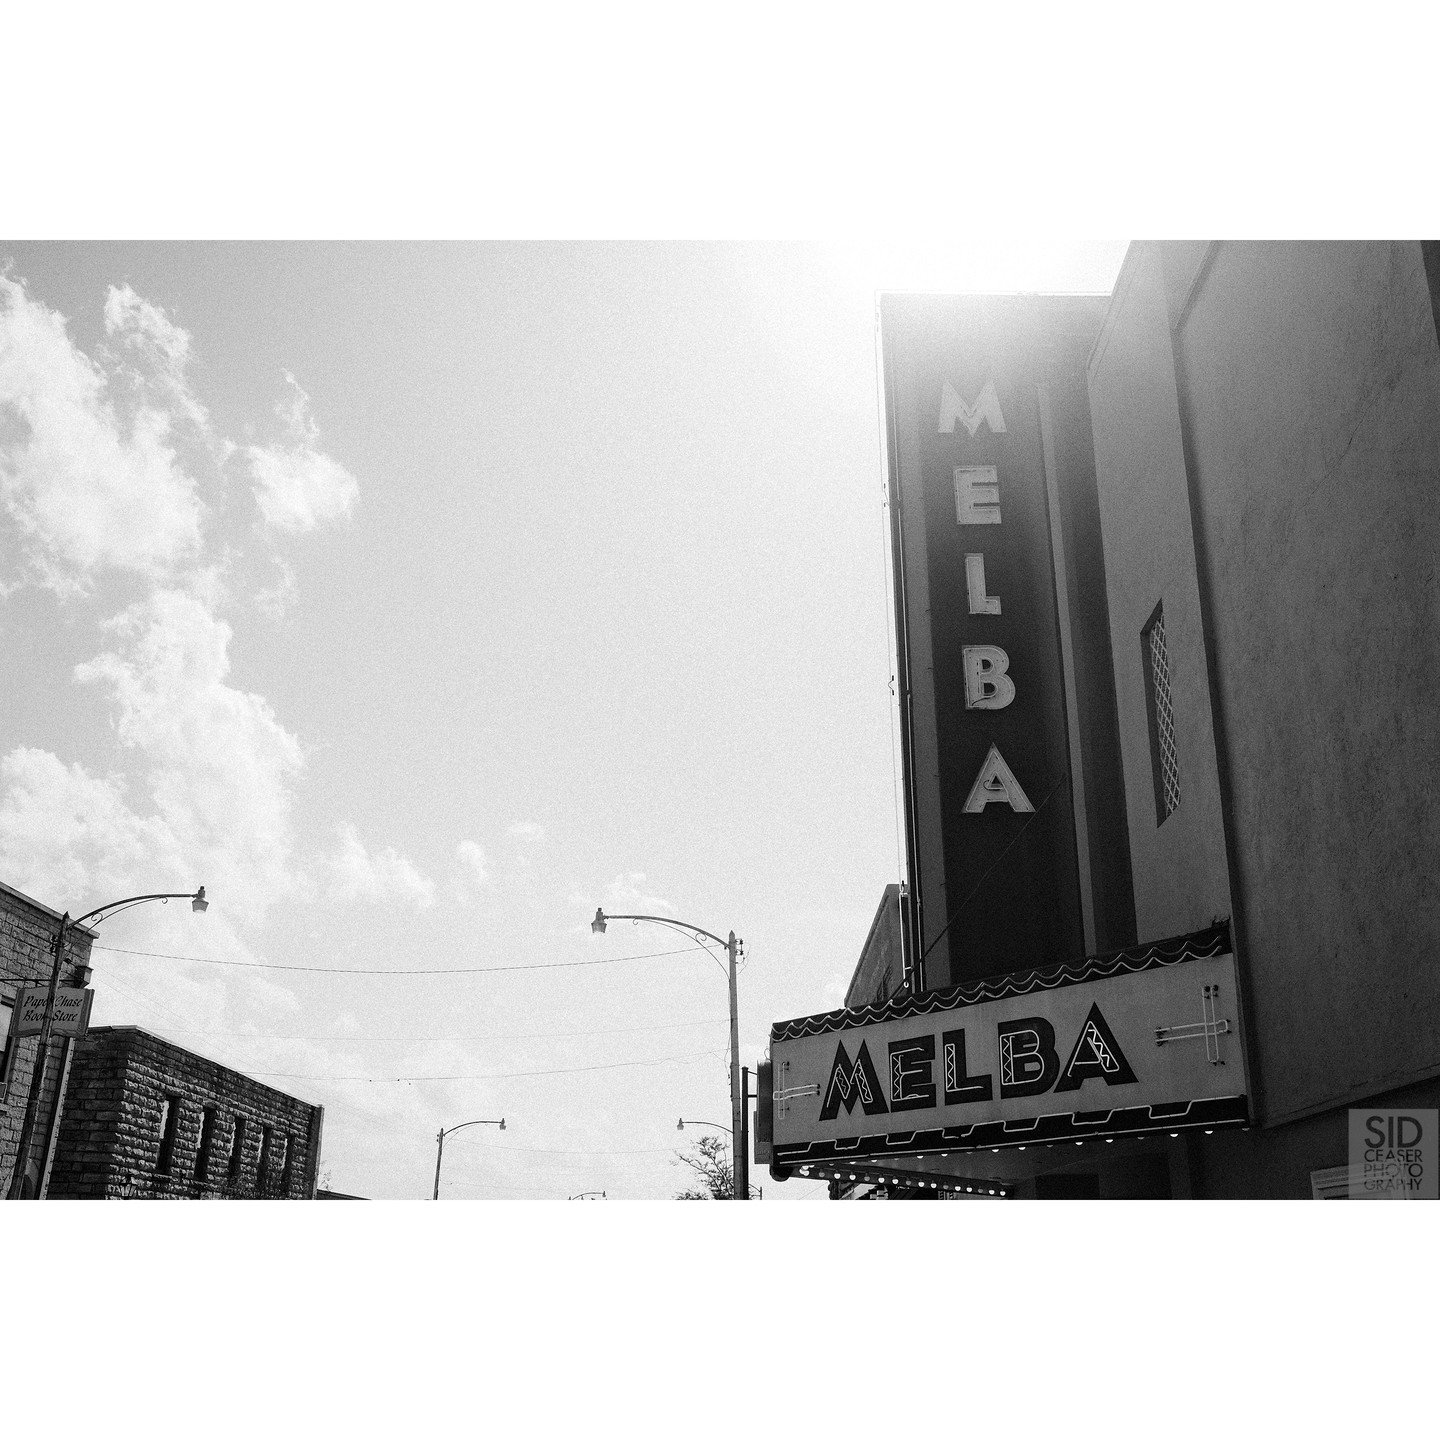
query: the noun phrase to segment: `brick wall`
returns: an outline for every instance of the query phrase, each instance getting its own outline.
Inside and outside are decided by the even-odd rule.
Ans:
[[[324,1108],[308,1104],[135,1027],[96,1027],[76,1046],[49,1189],[51,1198],[296,1199],[314,1197]],[[209,1151],[202,1174],[196,1170],[206,1109],[213,1113]],[[167,1098],[175,1111],[167,1170],[161,1168]],[[244,1123],[233,1174],[230,1160],[237,1124]],[[261,1175],[261,1155],[266,1129],[270,1134],[267,1168]]]
[[[54,943],[61,916],[56,912],[0,882],[0,1002],[12,1002],[19,985],[49,985]],[[9,1085],[0,1109],[0,1196],[8,1189],[15,1163],[23,1120],[38,1053],[39,1037],[8,1040],[11,1048]],[[43,1174],[55,1113],[56,1099],[67,1053],[65,1040],[58,1037],[50,1041],[29,1167],[37,1183]],[[60,983],[69,984],[74,964],[88,964],[92,937],[88,931],[69,931]],[[12,1011],[3,1007],[6,1030]]]

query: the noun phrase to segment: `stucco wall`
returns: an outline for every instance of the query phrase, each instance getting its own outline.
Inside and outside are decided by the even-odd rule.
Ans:
[[[1313,243],[1220,245],[1176,334],[1180,389],[1190,434],[1204,579],[1213,620],[1218,712],[1225,739],[1237,878],[1268,1124],[1361,1097],[1440,1070],[1440,888],[1434,883],[1440,828],[1440,352],[1419,243]]]
[[[1157,250],[1138,245],[1128,254],[1106,324],[1089,363],[1089,384],[1129,843],[1139,942],[1190,932],[1230,914],[1231,908],[1194,547],[1163,275]],[[1160,601],[1164,607],[1182,803],[1160,824],[1157,820],[1142,654],[1142,631]]]

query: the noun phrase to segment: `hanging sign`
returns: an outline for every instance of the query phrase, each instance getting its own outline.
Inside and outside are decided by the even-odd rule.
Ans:
[[[51,1035],[83,1038],[88,1031],[88,1023],[94,990],[75,987],[57,987],[51,1029]],[[48,990],[46,986],[17,987],[11,1033],[18,1037],[39,1035],[42,1030]]]
[[[770,1034],[774,1076],[773,1165],[780,1169],[840,1158],[952,1152],[1249,1122],[1248,1088],[1229,926],[1221,925],[1197,934],[1041,971],[1033,971],[777,1024]]]
[[[897,674],[915,952],[923,985],[943,988],[1033,966],[1056,964],[1097,944],[1087,936],[1077,836],[1088,812],[1077,812],[1067,705],[1085,722],[1092,704],[1090,690],[1067,695],[1061,644],[1072,631],[1057,602],[1059,509],[1051,510],[1050,490],[1076,504],[1094,460],[1086,416],[1085,358],[1104,313],[1091,297],[884,295],[880,303],[892,551],[897,601]],[[1086,741],[1086,772],[1096,784],[1095,746]],[[1129,873],[1114,882],[1129,896]]]

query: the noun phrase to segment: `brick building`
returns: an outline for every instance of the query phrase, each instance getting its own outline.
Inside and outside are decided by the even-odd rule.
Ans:
[[[324,1108],[311,1105],[135,1027],[96,1027],[76,1045],[48,1190],[49,1198],[314,1199]]]
[[[37,1061],[39,1037],[14,1038],[10,1033],[17,987],[49,984],[55,941],[61,918],[57,912],[0,882],[0,1078],[0,1195],[6,1194],[12,1178],[26,1106]],[[48,1047],[35,1134],[30,1150],[26,1195],[45,1194],[45,1179],[54,1158],[57,1135],[55,1122],[57,1096],[62,1093],[74,1043],[67,1037],[53,1037]],[[61,983],[85,982],[93,933],[84,928],[68,930]]]

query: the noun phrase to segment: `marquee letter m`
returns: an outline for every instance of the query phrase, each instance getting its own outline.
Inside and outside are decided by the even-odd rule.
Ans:
[[[971,437],[975,435],[982,420],[988,423],[993,434],[1006,434],[1006,425],[992,379],[987,379],[973,406],[965,404],[949,380],[944,382],[941,400],[937,433],[954,434],[957,419]]]
[[[857,1099],[866,1115],[889,1113],[866,1043],[862,1041],[853,1064],[842,1042],[838,1043],[819,1118],[822,1122],[836,1119],[842,1103],[847,1113],[852,1113]]]

